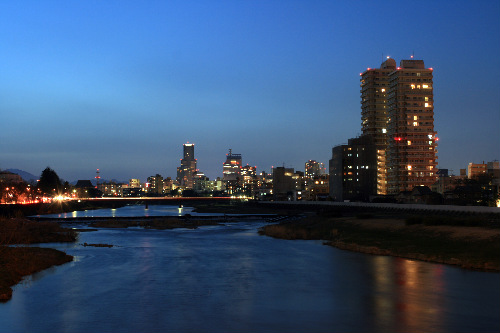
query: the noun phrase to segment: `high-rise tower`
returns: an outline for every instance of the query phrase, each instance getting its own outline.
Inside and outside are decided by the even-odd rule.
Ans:
[[[181,166],[177,168],[177,181],[181,187],[192,189],[193,187],[194,177],[197,170],[197,161],[194,157],[194,144],[187,143],[183,145],[183,159],[181,159]]]
[[[362,132],[373,137],[377,148],[377,194],[393,194],[408,190],[412,190],[414,186],[425,185],[429,186],[436,182],[437,162],[437,138],[434,129],[433,85],[433,68],[425,68],[423,60],[402,60],[397,68],[395,60],[388,58],[379,69],[367,69],[361,76]]]
[[[430,186],[437,181],[437,138],[434,129],[433,68],[425,68],[423,60],[411,60],[401,60],[400,65],[397,69],[389,74],[389,94],[387,102],[388,116],[388,122],[387,177],[389,193],[398,193],[402,191],[412,190],[416,186],[423,185]]]
[[[228,194],[233,194],[241,190],[242,180],[241,174],[242,164],[242,158],[241,154],[233,154],[231,149],[229,149],[229,154],[226,154],[226,160],[223,164],[223,180],[225,184]]]
[[[369,68],[361,74],[361,111],[362,129],[363,135],[370,135],[373,139],[374,144],[376,145],[377,159],[377,194],[387,194],[386,154],[387,144],[387,129],[388,125],[387,106],[387,99],[389,87],[389,74],[396,69],[396,60],[389,58],[378,68]]]

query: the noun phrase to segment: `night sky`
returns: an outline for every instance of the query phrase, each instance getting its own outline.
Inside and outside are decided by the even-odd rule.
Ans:
[[[222,165],[229,148],[242,155],[243,164],[257,165],[257,170],[271,172],[271,166],[285,166],[303,170],[305,161],[313,158],[328,165],[333,147],[361,134],[359,74],[369,67],[379,67],[387,55],[399,61],[412,55],[434,69],[435,128],[440,139],[438,149],[438,167],[452,169],[456,174],[470,162],[480,163],[500,159],[500,1],[186,1],[0,1],[0,169],[17,168],[39,175],[49,165],[65,180],[92,179],[98,167],[102,178],[124,180],[135,178],[143,180],[157,173],[175,178],[184,142],[194,143],[199,169],[212,179],[222,175]]]

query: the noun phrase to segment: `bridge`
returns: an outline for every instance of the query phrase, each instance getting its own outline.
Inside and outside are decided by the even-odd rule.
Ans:
[[[199,203],[204,203],[202,202],[211,203],[216,203],[240,201],[246,200],[245,198],[223,197],[101,197],[99,198],[85,198],[73,199],[82,202],[89,202],[103,204],[107,206],[109,205],[111,206],[114,204],[118,205],[131,204],[142,204],[147,206],[150,204],[179,205]]]

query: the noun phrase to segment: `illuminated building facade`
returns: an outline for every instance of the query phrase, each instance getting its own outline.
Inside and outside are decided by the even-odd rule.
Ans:
[[[242,179],[241,171],[242,169],[242,158],[241,154],[233,154],[231,149],[229,149],[229,153],[226,156],[226,160],[223,164],[223,181],[225,185],[228,194],[234,194],[241,191]]]
[[[160,196],[163,195],[164,185],[163,187],[164,181],[163,177],[159,174],[154,175],[156,176],[152,176],[148,177],[147,182],[147,189],[148,195],[156,196]]]
[[[471,179],[478,178],[480,175],[488,173],[487,172],[487,164],[484,163],[484,160],[483,163],[479,163],[477,164],[472,162],[468,164],[468,178]]]
[[[362,127],[363,135],[373,136],[377,151],[377,194],[394,194],[404,191],[410,191],[416,186],[424,185],[430,187],[437,179],[437,138],[434,129],[433,84],[433,72],[431,68],[425,68],[423,60],[401,60],[399,68],[394,59],[389,58],[378,68],[369,68],[361,74],[361,103]]]
[[[389,93],[387,98],[388,122],[387,132],[388,138],[386,157],[387,181],[387,192],[394,194],[404,191],[410,191],[417,186],[432,186],[437,180],[437,137],[434,128],[433,68],[425,68],[423,60],[412,60],[401,60],[400,66],[389,74]]]
[[[251,166],[247,164],[241,168],[242,185],[245,195],[252,197],[254,196],[257,188],[257,177],[256,166]]]
[[[118,184],[114,182],[110,181],[112,182],[105,182],[101,183],[98,185],[98,189],[102,192],[102,196],[105,197],[121,197],[123,196],[122,189],[123,184]]]
[[[329,174],[323,174],[318,176],[314,176],[311,180],[307,176],[307,181],[303,198],[306,200],[319,201],[328,199],[329,193]]]
[[[305,163],[305,177],[311,179],[323,175],[325,172],[325,168],[324,163],[321,163],[314,160],[309,160],[309,161]]]
[[[183,159],[181,159],[181,166],[177,168],[177,181],[180,187],[187,189],[193,189],[194,178],[197,170],[197,161],[194,157],[194,144],[187,143],[183,145]]]
[[[387,130],[388,124],[387,101],[389,86],[389,74],[396,70],[396,60],[389,58],[378,68],[368,68],[365,72],[361,73],[361,118],[362,122],[361,126],[363,135],[368,135],[373,136],[377,151],[377,194],[387,195],[386,153],[387,145]]]

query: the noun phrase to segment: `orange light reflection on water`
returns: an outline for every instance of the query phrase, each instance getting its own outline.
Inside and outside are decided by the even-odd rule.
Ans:
[[[420,331],[435,331],[444,326],[442,311],[444,304],[443,296],[444,284],[442,277],[442,266],[423,262],[390,257],[380,256],[373,261],[374,298],[373,302],[375,317],[379,327],[393,327],[399,323],[403,327],[418,329]]]

